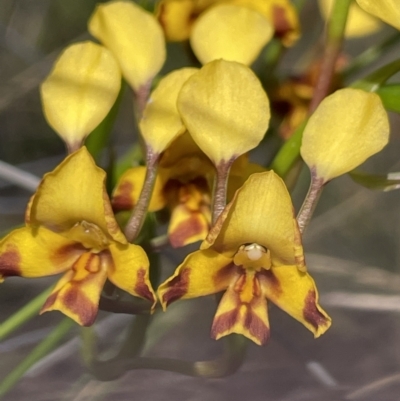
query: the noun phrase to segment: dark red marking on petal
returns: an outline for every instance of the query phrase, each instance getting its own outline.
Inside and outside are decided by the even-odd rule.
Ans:
[[[134,290],[139,296],[150,301],[150,302],[154,302],[155,301],[153,293],[150,290],[145,280],[146,276],[146,269],[142,268],[138,270],[137,275],[137,281]]]
[[[285,8],[277,5],[273,5],[272,16],[273,22],[275,29],[275,36],[276,36],[280,38],[284,37],[287,33],[293,29],[289,21],[288,21]]]
[[[203,232],[205,237],[208,231],[204,226],[198,219],[202,217],[197,213],[193,213],[189,218],[179,224],[169,235],[169,239],[172,247],[176,248],[181,247],[187,244],[188,239]]]
[[[256,272],[255,277],[260,281],[261,285],[266,282],[269,287],[273,290],[276,295],[278,295],[282,292],[280,283],[279,281],[273,273],[274,272],[270,269],[268,270],[264,269],[259,270],[261,271]]]
[[[84,248],[82,244],[78,243],[72,243],[74,244],[69,244],[57,249],[50,257],[50,258],[54,265],[58,265],[62,263],[67,259],[71,258],[74,254],[77,258],[78,259],[80,255],[86,251],[88,251]]]
[[[92,303],[90,299],[87,297],[79,286],[79,282],[70,281],[71,287],[66,290],[63,294],[60,294],[62,288],[49,296],[42,308],[41,313],[53,308],[55,301],[59,298],[62,305],[67,309],[78,316],[82,325],[85,326],[91,326],[94,322],[96,318],[98,310],[98,306]]]
[[[166,293],[165,292],[162,299],[166,304],[167,306],[171,303],[179,299],[187,293],[188,289],[191,267],[186,267],[178,276],[171,280],[171,281],[168,285],[169,287]]]
[[[324,315],[317,309],[316,302],[316,293],[314,290],[310,290],[307,295],[305,301],[305,305],[303,309],[303,316],[305,320],[309,323],[316,329],[318,329],[318,327],[326,325],[328,321]]]
[[[261,345],[264,345],[268,340],[270,336],[270,330],[260,318],[252,311],[251,307],[248,307],[246,313],[244,321],[244,327],[246,327],[251,335],[256,338],[260,341]]]
[[[227,283],[228,286],[229,281],[233,280],[234,276],[241,268],[237,266],[232,262],[220,269],[215,274],[213,278],[213,280],[215,284],[215,286],[219,288],[221,282]]]
[[[21,272],[19,264],[20,264],[21,258],[18,250],[15,246],[9,245],[4,253],[0,254],[0,277],[21,276]]]
[[[214,319],[213,324],[211,330],[211,338],[216,339],[218,335],[226,332],[232,329],[239,317],[240,307],[238,307],[228,312],[226,312],[219,316]]]
[[[119,193],[112,198],[111,203],[113,211],[116,212],[130,210],[134,207],[134,202],[131,196],[131,192],[133,191],[134,187],[132,183],[127,180],[120,185],[119,189]]]

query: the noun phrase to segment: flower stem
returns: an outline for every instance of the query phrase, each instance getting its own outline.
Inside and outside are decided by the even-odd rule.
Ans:
[[[150,202],[156,177],[159,158],[160,154],[154,154],[152,150],[148,147],[147,152],[147,161],[146,165],[147,167],[145,180],[139,199],[125,228],[125,235],[129,242],[133,242],[138,235],[143,225]]]
[[[0,398],[12,388],[27,371],[32,366],[50,352],[75,325],[75,322],[68,318],[64,318],[55,328],[43,341],[39,343],[27,357],[13,370],[8,374],[0,384]]]
[[[332,79],[334,72],[337,59],[341,49],[350,5],[352,0],[336,0],[332,9],[330,19],[328,24],[326,41],[325,46],[325,52],[313,97],[310,104],[309,113],[312,114],[318,106],[322,100],[326,97],[329,92]]]
[[[212,220],[212,224],[214,224],[226,206],[227,186],[229,175],[230,169],[235,159],[233,158],[227,162],[223,161],[216,167],[216,174],[213,191],[213,197]]]
[[[148,100],[150,93],[153,80],[151,78],[150,80],[139,88],[135,93],[135,112],[138,123],[141,119]]]
[[[27,304],[20,309],[4,322],[0,325],[0,341],[3,340],[19,327],[26,322],[35,316],[39,311],[48,297],[53,287],[47,289],[40,294]]]
[[[194,377],[213,378],[224,377],[234,373],[241,365],[244,359],[246,351],[247,339],[240,335],[231,334],[225,340],[225,345],[223,354],[214,360],[204,361],[195,361],[195,362],[169,358],[146,357],[128,358],[121,359],[121,356],[105,361],[97,361],[92,358],[90,367],[92,372],[98,380],[108,381],[117,379],[130,370],[143,369],[147,369],[162,370],[181,374]]]
[[[324,180],[317,177],[313,169],[311,172],[311,181],[310,185],[309,190],[303,203],[298,214],[297,219],[299,226],[300,231],[302,234],[309,223],[324,187]]]

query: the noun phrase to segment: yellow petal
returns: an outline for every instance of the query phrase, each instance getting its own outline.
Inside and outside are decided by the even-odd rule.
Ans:
[[[146,166],[139,166],[127,170],[120,178],[114,190],[111,201],[113,209],[116,212],[127,210],[132,210],[138,201],[144,183],[146,172]],[[161,209],[165,206],[165,197],[163,191],[164,182],[162,175],[158,174],[156,178],[152,195],[148,211],[157,211]]]
[[[13,231],[0,242],[0,281],[9,276],[38,277],[53,275],[64,271],[70,267],[84,250],[77,244],[43,227],[36,229],[29,227],[24,227]]]
[[[97,315],[100,296],[103,287],[107,277],[107,266],[101,263],[101,256],[90,252],[86,252],[76,261],[72,267],[59,281],[46,301],[40,313],[55,310],[59,310],[82,326],[89,326],[93,324]]]
[[[157,154],[161,153],[175,138],[186,130],[177,109],[176,104],[179,91],[188,78],[199,70],[195,68],[184,68],[172,72],[161,79],[157,87],[151,94],[143,113],[143,116],[139,124],[142,135],[147,145]]]
[[[112,212],[111,205],[105,190],[105,181],[106,175],[104,171],[96,166],[92,158],[84,146],[81,149],[67,157],[54,171],[45,175],[36,193],[30,203],[30,207],[27,213],[28,221],[33,225],[42,225],[56,232],[67,232],[77,223],[84,221],[95,225],[111,238],[122,243],[128,242],[120,230]]]
[[[259,282],[253,273],[242,270],[236,277],[224,294],[219,304],[213,323],[211,333],[211,337],[217,339],[232,333],[241,334],[253,341],[258,345],[262,345],[266,343],[270,335],[267,306],[266,301]]]
[[[112,264],[108,270],[108,277],[110,281],[118,287],[131,294],[132,295],[149,300],[154,306],[156,302],[156,297],[151,285],[149,278],[149,261],[145,252],[140,246],[131,244],[124,245],[118,244],[113,244],[109,247],[112,257]]]
[[[189,37],[193,19],[193,16],[196,12],[195,2],[192,0],[166,0],[158,2],[156,13],[158,19],[164,31],[167,41],[183,41],[190,38]]]
[[[170,223],[168,229],[168,233],[170,242],[173,247],[181,247],[194,242],[205,239],[209,229],[211,221],[210,190],[205,180],[200,178],[186,184],[177,183],[175,189],[167,185],[166,190],[171,189],[175,193],[171,194],[174,198],[171,205],[171,214]]]
[[[98,39],[108,48],[112,51],[119,63],[124,77],[135,91],[152,80],[155,75],[159,72],[165,60],[166,55],[165,46],[164,35],[161,27],[153,15],[132,2],[128,1],[111,1],[97,6],[89,22],[89,30],[92,35]]]
[[[296,266],[282,266],[278,267],[273,267],[268,271],[263,271],[264,274],[259,275],[260,282],[266,297],[291,316],[300,322],[307,328],[314,333],[315,338],[321,335],[331,326],[331,319],[322,308],[318,305],[318,293],[314,282],[311,276],[305,272],[299,271]]]
[[[233,4],[248,7],[257,11],[270,21],[275,30],[275,36],[279,37],[285,46],[291,46],[296,42],[300,35],[300,27],[297,12],[290,0],[229,0],[229,4]]]
[[[193,27],[190,38],[191,46],[196,56],[203,65],[213,60],[222,58],[226,60],[239,62],[246,65],[252,64],[256,59],[265,45],[269,42],[273,34],[273,28],[270,22],[261,14],[249,8],[227,4],[223,4],[211,8],[202,14],[197,20]]]
[[[269,101],[257,77],[249,68],[239,63],[220,60],[216,60],[206,65],[198,72],[192,75],[183,86],[178,99],[177,106],[185,125],[197,144],[215,165],[234,159],[258,145],[267,130],[270,116]]]
[[[378,1],[374,0],[356,0],[358,4],[362,9],[371,14],[379,18],[388,24],[391,25],[400,31],[400,5],[398,0],[382,0]]]
[[[210,250],[197,251],[188,255],[172,276],[160,285],[157,292],[161,303],[164,310],[171,303],[179,299],[186,299],[213,294],[221,291],[227,288],[234,275],[237,268],[232,262],[232,259],[209,249]]]
[[[273,172],[273,171],[263,173],[253,174],[247,181],[242,188],[238,190],[233,200],[226,210],[220,217],[201,246],[201,250],[210,248],[225,253],[232,258],[242,244],[256,243],[270,250],[273,265],[296,264],[299,269],[304,269],[304,260],[300,237],[290,196],[282,179]]]
[[[167,176],[171,178],[179,178],[182,182],[187,182],[197,177],[211,175],[215,173],[215,169],[209,158],[204,154],[187,131],[175,139],[162,154],[159,165],[160,167],[159,171],[160,175]]]
[[[361,9],[354,1],[350,6],[347,23],[346,22],[345,36],[350,38],[355,37],[360,37],[372,34],[376,32],[380,29],[382,25],[379,20],[373,17],[369,14]],[[335,0],[319,0],[319,5],[322,15],[325,20],[328,20]]]
[[[41,86],[41,95],[45,117],[54,130],[61,136],[71,150],[76,150],[83,142],[86,137],[105,117],[114,103],[120,89],[121,75],[118,65],[112,54],[104,47],[89,41],[72,45],[65,49],[56,62],[50,74]]]
[[[389,136],[389,124],[387,114],[378,95],[360,90],[347,88],[337,91],[323,100],[309,120],[303,134],[301,150],[301,155],[311,170],[315,172],[317,177],[322,179],[326,182],[336,177],[346,173],[363,163],[367,158],[378,152],[387,144]]]

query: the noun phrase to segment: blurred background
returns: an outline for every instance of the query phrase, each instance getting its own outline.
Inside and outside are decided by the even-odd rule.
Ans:
[[[170,372],[151,370],[131,370],[117,380],[106,382],[96,380],[85,367],[80,352],[79,328],[74,328],[58,348],[30,369],[2,400],[115,400],[148,399],[156,401],[212,400],[325,401],[334,400],[399,401],[400,390],[400,192],[376,192],[363,188],[345,175],[329,184],[323,194],[313,219],[304,236],[307,265],[318,286],[322,305],[334,320],[331,329],[317,341],[299,324],[271,304],[270,308],[271,340],[264,348],[250,343],[245,361],[234,375],[219,379],[194,378]],[[42,113],[38,87],[60,52],[67,44],[90,38],[85,25],[97,2],[92,0],[0,0],[0,159],[38,177],[53,169],[65,154],[63,143],[47,124]],[[166,314],[157,314],[152,319],[143,351],[144,355],[199,360],[211,359],[222,352],[222,344],[209,339],[210,326],[215,310],[214,298],[208,297],[174,304]],[[36,346],[61,319],[61,314],[54,312],[35,318],[0,343],[0,382],[19,366]],[[298,45],[287,52],[280,68],[281,74],[301,72],[320,47],[324,24],[315,1],[306,0],[301,14],[303,37]],[[10,278],[0,286],[0,323],[10,316],[52,283],[54,279],[29,280]],[[3,234],[22,223],[25,206],[33,190],[24,189],[0,178],[0,230]],[[364,171],[380,174],[400,170],[400,116],[391,114],[391,144],[362,167]],[[113,315],[102,311],[96,327],[105,359],[112,355],[132,318],[126,315]],[[111,139],[117,151],[135,143],[131,95],[125,93]],[[375,35],[345,43],[345,53],[350,57],[393,34],[393,29],[386,28]],[[169,57],[163,72],[188,64],[182,45],[168,45]],[[173,251],[167,248],[161,255],[165,276],[169,275],[189,250]],[[308,173],[304,168],[293,194],[295,206],[299,207],[307,189]],[[277,139],[272,139],[255,152],[254,159],[266,163],[276,148]],[[399,57],[400,45],[372,65],[372,70]],[[310,53],[309,42],[316,42]]]

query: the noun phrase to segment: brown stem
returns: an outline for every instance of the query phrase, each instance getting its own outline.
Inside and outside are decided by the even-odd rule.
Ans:
[[[135,112],[138,123],[141,119],[145,108],[149,97],[152,84],[152,79],[150,79],[150,80],[139,88],[135,93]]]
[[[314,94],[309,107],[309,114],[312,114],[321,102],[329,93],[331,84],[335,69],[336,62],[341,49],[351,0],[336,0],[333,6],[330,19],[328,25],[324,56],[314,92]]]
[[[310,185],[309,190],[305,199],[298,214],[297,219],[299,226],[300,232],[303,233],[309,222],[312,216],[321,194],[324,187],[324,180],[316,176],[315,170],[311,170],[311,181]]]
[[[235,158],[231,158],[228,162],[222,161],[216,168],[216,175],[214,184],[213,195],[213,203],[212,224],[214,224],[224,209],[226,205],[227,184],[228,182],[229,172],[233,162],[234,162]]]
[[[157,173],[158,162],[160,155],[153,153],[152,149],[148,147],[147,149],[146,166],[147,166],[145,180],[140,196],[137,203],[125,228],[125,236],[129,242],[134,242],[142,227],[150,202]]]

